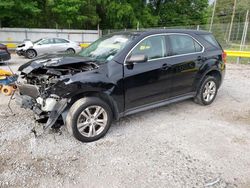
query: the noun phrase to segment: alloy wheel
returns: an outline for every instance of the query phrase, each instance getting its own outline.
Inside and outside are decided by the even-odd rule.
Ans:
[[[29,50],[25,53],[27,53],[27,57],[31,59],[35,57],[36,56],[36,52],[32,50]]]
[[[77,128],[80,134],[81,134],[86,137],[94,137],[102,133],[106,126],[108,121],[108,117],[107,113],[103,107],[94,105],[96,106],[90,106],[84,109],[80,114],[77,121]]]
[[[213,100],[215,96],[216,92],[216,84],[215,82],[211,80],[212,81],[209,81],[205,84],[203,93],[202,97],[203,96],[204,101],[209,102]]]

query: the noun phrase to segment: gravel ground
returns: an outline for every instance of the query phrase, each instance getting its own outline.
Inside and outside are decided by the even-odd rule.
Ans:
[[[70,136],[63,126],[59,132],[48,131],[44,134],[40,125],[35,123],[31,111],[21,109],[12,102],[11,106],[16,116],[12,116],[7,107],[8,98],[0,94],[0,187],[103,187],[208,187],[241,187],[246,188],[250,187],[250,66],[228,64],[226,76],[223,84],[219,91],[217,98],[212,105],[204,107],[196,104],[189,100],[127,117],[113,124],[107,135],[102,139],[93,143],[80,143]],[[18,66],[27,60],[14,56],[10,64],[15,72]],[[38,132],[38,138],[30,131],[34,126]],[[3,64],[0,68],[7,68]]]

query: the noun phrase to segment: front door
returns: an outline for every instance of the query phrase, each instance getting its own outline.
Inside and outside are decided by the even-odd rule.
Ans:
[[[133,108],[145,105],[163,100],[167,98],[170,91],[171,85],[169,70],[167,64],[168,63],[166,57],[168,53],[168,47],[166,44],[166,35],[159,35],[147,37],[135,46],[134,48],[128,56],[129,58],[131,55],[142,54],[147,55],[148,61],[141,63],[136,63],[131,66],[124,66],[124,77],[125,99],[125,110],[133,109]]]
[[[36,45],[35,50],[36,50],[38,54],[43,54],[48,53],[55,52],[55,49],[53,47],[54,42],[52,38],[48,38],[50,39],[44,39],[37,44]]]

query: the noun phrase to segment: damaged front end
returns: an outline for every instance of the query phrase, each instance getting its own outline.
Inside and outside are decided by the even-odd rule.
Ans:
[[[76,56],[65,56],[59,57],[56,55],[51,56],[47,56],[27,63],[23,65],[19,68],[20,73],[19,78],[17,84],[18,89],[18,93],[16,96],[16,101],[22,108],[29,109],[33,110],[35,114],[36,120],[42,123],[46,123],[45,128],[61,125],[65,122],[67,108],[71,101],[69,93],[74,92],[72,87],[69,83],[70,79],[76,74],[99,68],[97,67],[99,66],[92,61]]]

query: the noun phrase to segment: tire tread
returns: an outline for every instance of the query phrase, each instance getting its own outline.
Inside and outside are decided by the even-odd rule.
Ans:
[[[68,132],[80,141],[85,142],[91,142],[99,139],[104,136],[110,127],[112,120],[112,113],[111,109],[108,104],[99,98],[97,97],[85,97],[76,101],[70,108],[66,118],[66,125]],[[95,137],[90,137],[92,138],[85,137],[79,133],[77,129],[75,124],[76,116],[82,108],[89,106],[91,105],[100,105],[105,108],[106,111],[108,115],[108,122],[103,132]]]
[[[217,78],[209,75],[207,76],[205,76],[205,77],[201,83],[196,95],[194,98],[194,102],[201,105],[208,105],[212,103],[216,97],[218,89],[218,82]],[[216,85],[216,93],[214,98],[211,102],[207,103],[204,102],[202,98],[203,90],[205,83],[209,81],[210,79],[211,81],[211,79],[215,81]]]

